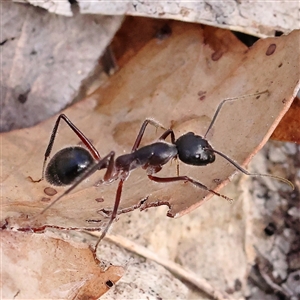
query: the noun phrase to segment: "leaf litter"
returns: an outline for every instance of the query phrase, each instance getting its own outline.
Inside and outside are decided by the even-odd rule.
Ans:
[[[245,99],[230,104],[223,109],[208,139],[214,147],[245,165],[267,139],[290,104],[298,84],[299,75],[291,78],[286,75],[298,72],[296,55],[287,54],[299,36],[299,32],[295,32],[288,36],[260,41],[249,50],[238,42],[232,35],[223,30],[186,24],[185,28],[173,22],[171,36],[163,41],[152,40],[122,69],[110,79],[94,94],[65,112],[72,121],[92,140],[102,156],[114,149],[119,155],[130,150],[144,118],[153,117],[166,127],[172,126],[177,137],[190,130],[203,135],[217,106],[222,99],[268,89],[270,93],[268,97],[257,99]],[[104,212],[112,208],[117,184],[92,186],[104,173],[95,174],[38,219],[31,219],[51,201],[47,182],[34,183],[27,178],[39,179],[41,175],[41,165],[51,130],[55,120],[51,119],[33,128],[16,131],[1,135],[7,153],[3,153],[3,172],[1,182],[3,189],[2,213],[3,219],[7,219],[10,227],[42,226],[47,225],[67,228],[72,227],[88,229],[99,229],[107,217]],[[159,184],[149,181],[142,169],[132,173],[125,185],[121,205],[123,212],[129,211],[143,203],[143,208],[164,204],[170,207],[169,216],[180,216],[203,204],[211,196],[185,183]],[[180,173],[194,178],[214,189],[225,184],[225,180],[236,171],[218,157],[216,162],[211,166],[202,168],[188,167],[180,164]],[[52,155],[63,146],[76,145],[79,141],[66,125],[61,127]],[[175,163],[165,166],[158,176],[173,176],[177,173]],[[144,143],[150,143],[161,134],[152,128],[148,128],[145,135]],[[267,56],[268,49],[272,44],[276,45],[274,53]],[[58,193],[53,199],[65,189],[53,187]]]
[[[256,92],[268,89],[270,95],[261,95],[260,99],[251,98],[233,102],[224,106],[208,138],[213,147],[226,154],[242,165],[246,165],[254,154],[262,147],[290,105],[299,81],[299,76],[288,76],[298,72],[297,53],[287,51],[293,48],[294,42],[299,36],[299,32],[277,38],[261,40],[249,49],[242,45],[230,34],[223,30],[189,24],[184,28],[176,22],[172,24],[172,35],[167,39],[162,41],[152,40],[122,69],[111,78],[90,97],[66,110],[65,114],[92,140],[102,156],[113,150],[118,154],[129,152],[142,122],[148,117],[153,117],[167,128],[172,127],[177,137],[188,131],[204,134],[218,104],[222,99]],[[92,185],[103,176],[103,172],[97,172],[83,184],[38,218],[32,218],[48,204],[43,191],[50,186],[47,182],[32,183],[29,178],[37,179],[41,177],[41,163],[55,119],[51,119],[33,128],[2,134],[3,148],[7,150],[3,154],[3,218],[10,217],[14,227],[22,226],[26,223],[22,216],[26,217],[32,227],[48,225],[69,228],[73,227],[94,229],[103,226],[103,220],[107,219],[105,212],[113,207],[116,187],[116,183],[96,187]],[[209,193],[185,183],[161,184],[149,181],[143,170],[135,170],[125,183],[120,207],[121,211],[129,211],[141,205],[145,208],[164,204],[169,206],[168,216],[178,217],[200,206],[211,197]],[[193,167],[180,164],[180,174],[189,176],[198,180],[212,189],[219,190],[236,171],[223,158],[217,157],[216,162],[206,167]],[[70,145],[76,145],[79,141],[69,128],[62,125],[53,149],[52,155],[60,148]],[[149,143],[162,134],[154,129],[148,128],[142,143]],[[174,176],[176,172],[175,163],[163,167],[158,176]],[[65,188],[55,188],[60,194]],[[198,97],[200,92],[205,92],[205,96]],[[95,200],[99,198],[104,198],[102,203]]]

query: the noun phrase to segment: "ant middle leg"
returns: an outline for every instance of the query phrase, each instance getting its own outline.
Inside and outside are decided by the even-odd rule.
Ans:
[[[227,196],[214,191],[214,190],[209,189],[208,187],[201,183],[187,176],[168,177],[160,177],[149,175],[148,174],[148,178],[153,181],[160,183],[164,183],[180,181],[189,182],[196,186],[197,187],[212,193],[217,196],[221,197],[231,202],[233,201],[233,199],[228,197]]]

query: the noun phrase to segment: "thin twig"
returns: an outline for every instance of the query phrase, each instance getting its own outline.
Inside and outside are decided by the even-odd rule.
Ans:
[[[133,242],[128,239],[118,235],[106,235],[105,240],[112,242],[121,247],[127,250],[151,260],[159,264],[164,267],[172,273],[184,280],[192,284],[196,287],[210,296],[214,299],[219,300],[233,300],[227,293],[220,291],[216,289],[206,280],[202,278],[198,275],[191,271],[186,269],[172,261],[165,258],[161,257],[152,251],[145,247]],[[99,232],[88,232],[88,233],[98,237],[100,236]]]

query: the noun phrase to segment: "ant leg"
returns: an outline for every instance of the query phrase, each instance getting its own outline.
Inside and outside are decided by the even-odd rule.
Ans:
[[[175,157],[176,163],[176,171],[178,178],[180,173],[179,168],[179,161],[177,156]]]
[[[204,136],[205,139],[207,135],[210,130],[215,122],[218,115],[223,105],[227,102],[236,100],[241,99],[248,97],[261,95],[262,94],[269,93],[269,91],[267,90],[264,91],[251,94],[249,94],[237,97],[229,98],[224,99],[218,106],[215,112],[211,122]]]
[[[218,193],[213,190],[209,189],[208,187],[197,181],[187,176],[169,177],[167,177],[163,178],[150,175],[148,175],[148,178],[153,181],[160,183],[165,183],[178,181],[182,181],[189,182],[198,187],[202,189],[210,192],[231,202],[234,200],[224,195]]]
[[[57,132],[59,124],[61,119],[63,119],[67,124],[79,138],[89,150],[94,158],[95,160],[99,161],[101,158],[99,153],[97,150],[85,135],[70,121],[66,115],[62,114],[60,114],[57,119],[52,131],[48,145],[45,152],[45,156],[43,164],[42,172],[42,176],[40,180],[36,181],[38,182],[42,180],[43,180],[44,176],[45,166],[46,168],[46,162],[49,157],[51,153],[54,142]]]
[[[116,217],[117,215],[119,205],[121,200],[121,196],[122,192],[123,184],[125,180],[124,178],[121,178],[119,182],[116,194],[115,201],[112,213],[109,221],[104,229],[95,246],[95,254],[96,256],[96,251],[98,246],[101,241],[106,235],[112,223]]]
[[[70,187],[62,194],[50,204],[42,210],[42,211],[39,215],[43,214],[51,207],[66,195],[68,194],[74,189],[83,181],[91,175],[96,171],[101,169],[110,167],[110,166],[114,164],[110,161],[114,161],[115,151],[111,151],[109,154],[99,161],[96,162],[87,169],[82,175],[75,179],[75,180],[71,187]],[[112,171],[110,171],[111,175]]]
[[[138,149],[139,146],[143,136],[146,128],[148,124],[150,124],[157,128],[163,128],[161,129],[166,130],[166,128],[159,123],[155,121],[152,119],[146,119],[143,123],[138,134],[135,142],[132,148],[132,151],[130,152],[133,152]]]
[[[117,175],[119,174],[115,172],[115,165],[114,158],[115,152],[111,151],[114,153],[110,156],[110,158],[106,166],[102,167],[103,168],[107,168],[107,169],[103,177],[104,178],[100,180],[95,183],[94,186],[99,186],[105,182],[111,182],[115,180],[115,175]],[[100,167],[99,171],[101,169]]]
[[[165,140],[170,134],[171,136],[171,143],[174,144],[175,144],[175,135],[173,130],[171,129],[166,130],[164,133],[163,133],[159,139],[160,140]]]

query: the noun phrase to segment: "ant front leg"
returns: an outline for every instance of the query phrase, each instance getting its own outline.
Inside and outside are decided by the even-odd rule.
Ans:
[[[57,119],[55,123],[54,127],[52,131],[48,145],[46,149],[45,154],[42,171],[42,175],[41,179],[36,182],[40,182],[44,178],[44,174],[47,160],[49,157],[51,153],[55,139],[60,122],[61,119],[65,121],[67,124],[89,150],[96,161],[102,160],[101,159],[100,155],[97,150],[85,135],[81,132],[79,128],[78,128],[70,121],[66,115],[62,114],[60,114]]]
[[[148,124],[150,124],[155,127],[158,128],[162,128],[160,129],[166,130],[166,128],[159,123],[151,119],[146,119],[143,123],[138,134],[135,142],[132,148],[132,151],[130,152],[133,152],[137,150],[139,146],[143,136],[146,128]]]
[[[148,178],[153,181],[160,183],[164,183],[180,181],[189,182],[196,186],[197,187],[210,192],[231,202],[234,200],[222,194],[220,194],[208,188],[208,187],[201,183],[187,176],[168,177],[163,177],[165,178],[153,176],[152,175],[148,175]]]

